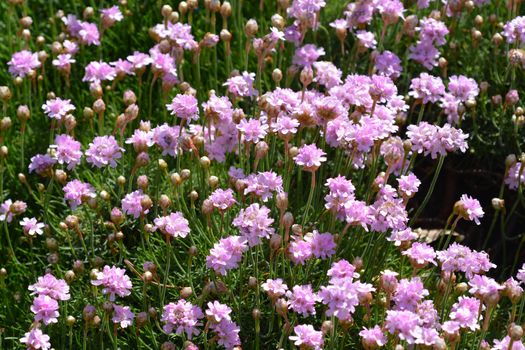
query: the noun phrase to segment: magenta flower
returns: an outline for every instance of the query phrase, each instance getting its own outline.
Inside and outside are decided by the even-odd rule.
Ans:
[[[203,325],[199,320],[205,317],[204,315],[199,307],[192,304],[182,299],[175,303],[170,303],[164,306],[161,319],[161,322],[164,322],[163,330],[168,334],[173,332],[174,328],[176,334],[181,335],[183,332],[186,333],[187,338],[191,339],[193,335],[199,335],[200,331],[197,327]]]
[[[36,218],[30,218],[24,217],[21,222],[20,220],[20,225],[21,225],[24,232],[24,234],[28,235],[32,237],[43,234],[43,230],[42,230],[45,226],[44,224],[37,221]]]
[[[229,93],[236,97],[254,97],[258,95],[258,92],[253,86],[255,79],[255,73],[249,73],[245,71],[240,75],[234,76],[227,79],[227,81],[222,86],[226,86]]]
[[[312,286],[308,284],[309,285],[303,285],[301,286],[297,285],[292,288],[292,290],[287,292],[287,296],[289,299],[289,308],[305,317],[316,314],[315,303],[321,299],[312,291]]]
[[[41,63],[38,59],[38,54],[27,50],[23,50],[13,54],[10,61],[7,63],[9,67],[8,72],[15,77],[19,77],[23,78],[32,71],[36,69],[41,67]]]
[[[231,321],[231,315],[232,309],[226,305],[221,303],[217,301],[209,302],[207,304],[208,309],[205,311],[207,319],[214,323],[219,323],[224,320]]]
[[[232,224],[239,229],[241,236],[245,237],[250,247],[260,244],[260,239],[263,238],[267,239],[276,232],[272,226],[274,219],[270,217],[271,210],[265,206],[254,203],[245,209],[241,209],[237,217],[233,220]]]
[[[417,192],[421,182],[414,174],[410,172],[406,175],[402,175],[397,179],[398,183],[398,190],[400,194],[403,198],[410,198],[414,196]]]
[[[335,66],[332,62],[326,61],[318,61],[313,64],[315,71],[314,82],[324,86],[329,89],[342,83],[341,76],[342,78],[342,71]]]
[[[11,199],[7,199],[7,200],[3,202],[0,206],[0,221],[6,221],[10,223],[15,215],[19,215],[25,212],[27,207],[26,203],[22,201],[16,201],[13,203]]]
[[[127,328],[127,327],[132,325],[133,324],[133,320],[135,315],[131,311],[129,306],[122,306],[115,304],[113,304],[113,314],[112,319],[113,323],[118,324],[123,328]]]
[[[316,331],[312,325],[298,325],[294,327],[294,331],[295,335],[289,337],[289,339],[293,341],[296,346],[306,349],[318,350],[322,348],[324,342],[323,335],[321,331]]]
[[[69,286],[63,279],[58,279],[51,274],[48,273],[43,276],[38,277],[37,282],[34,284],[29,286],[27,290],[31,291],[31,295],[47,295],[52,298],[56,300],[70,300]]]
[[[247,242],[245,238],[238,236],[229,236],[229,237],[220,239],[220,241],[214,245],[206,259],[206,266],[222,276],[226,275],[227,271],[238,267],[239,264],[242,259],[242,254],[248,250]]]
[[[48,154],[37,154],[31,158],[31,161],[28,168],[30,173],[35,172],[40,175],[45,177],[46,176],[52,176],[52,170],[53,166],[57,163],[57,159],[52,157]]]
[[[167,110],[171,112],[170,114],[187,121],[192,120],[198,120],[199,115],[198,102],[196,98],[192,95],[184,94],[177,94],[173,99],[171,103],[166,105]]]
[[[294,158],[295,163],[300,166],[302,166],[305,171],[315,171],[319,168],[321,164],[327,160],[326,154],[323,150],[318,148],[315,144],[310,144],[308,145],[304,145],[298,149],[298,154]]]
[[[147,214],[149,211],[149,209],[144,210],[141,202],[144,197],[142,190],[137,190],[133,192],[128,194],[123,198],[121,202],[124,213],[128,215],[132,215],[136,219],[143,215]]]
[[[93,23],[85,22],[80,22],[80,29],[78,32],[78,36],[82,44],[89,45],[96,45],[96,46],[100,45],[100,34],[97,25]]]
[[[139,129],[135,129],[132,136],[125,141],[126,144],[132,144],[136,152],[146,152],[148,148],[154,144],[153,137],[153,131],[144,131]]]
[[[96,193],[94,188],[91,184],[82,182],[78,178],[67,183],[63,188],[64,194],[64,198],[69,204],[70,208],[74,210],[83,203],[87,202],[90,199],[96,197]]]
[[[468,220],[473,221],[478,225],[480,225],[479,219],[484,216],[484,212],[478,200],[471,197],[465,194],[463,194],[460,198],[459,204],[460,208],[460,214],[463,218]]]
[[[456,322],[457,326],[461,328],[467,328],[472,331],[476,331],[480,328],[479,325],[479,321],[482,320],[481,314],[478,321],[478,317],[480,308],[480,300],[476,298],[470,297],[460,296],[457,301],[452,307],[449,316],[452,322]]]
[[[381,53],[375,56],[374,61],[376,70],[378,74],[390,77],[392,79],[397,79],[401,74],[402,70],[401,61],[398,56],[390,51],[386,50]]]
[[[383,332],[380,326],[377,325],[372,328],[367,328],[363,327],[359,334],[363,345],[367,349],[372,349],[384,346],[388,340],[386,336]]]
[[[62,134],[55,137],[56,155],[59,164],[67,164],[67,169],[71,170],[79,164],[82,156],[81,144],[72,137],[66,134]]]
[[[174,157],[177,155],[179,144],[179,135],[183,136],[184,135],[180,130],[179,126],[170,126],[165,123],[165,124],[158,126],[152,130],[153,132],[153,139],[154,143],[158,145],[162,150],[162,155],[170,155]]]
[[[418,315],[413,312],[409,311],[387,310],[387,314],[386,318],[385,327],[389,333],[398,335],[399,339],[404,340],[409,344],[414,344],[419,331],[419,319]]]
[[[469,293],[473,294],[478,298],[483,301],[492,302],[499,297],[500,291],[505,287],[498,283],[493,279],[489,277],[482,275],[474,275],[469,281],[468,283],[470,287]]]
[[[124,17],[118,6],[117,7],[116,5],[109,8],[102,9],[100,10],[101,14],[101,20],[104,27],[104,28],[108,28],[112,26],[117,22],[121,21]]]
[[[76,61],[72,56],[71,54],[67,53],[65,54],[59,54],[56,59],[52,59],[52,65],[56,67],[57,67],[58,70],[62,72],[69,73],[71,68],[71,64],[75,63]]]
[[[101,272],[96,272],[96,279],[91,280],[91,284],[95,286],[103,286],[102,293],[109,296],[109,301],[115,301],[115,295],[122,297],[130,295],[131,293],[132,284],[130,278],[125,274],[126,270],[118,268],[114,266],[110,267],[111,266],[106,265]]]
[[[99,136],[95,137],[89,145],[88,149],[85,153],[87,162],[93,166],[100,168],[108,165],[114,168],[118,165],[116,161],[122,157],[122,153],[120,153],[124,151],[118,144],[114,136],[110,135],[111,136]]]
[[[293,59],[293,64],[304,67],[310,67],[317,61],[319,57],[324,56],[325,52],[323,48],[319,48],[312,44],[307,44],[296,50]]]
[[[396,309],[401,310],[406,310],[415,312],[418,305],[423,299],[425,297],[429,295],[429,291],[425,289],[423,283],[419,277],[414,277],[410,279],[401,279],[398,284],[396,290],[392,299],[395,303]]]
[[[267,133],[268,127],[267,123],[262,123],[260,119],[253,118],[251,119],[242,119],[238,125],[237,124],[237,129],[241,132],[244,137],[244,142],[249,142],[256,143],[261,140],[264,139]]]
[[[288,290],[288,286],[285,284],[281,278],[276,278],[278,279],[267,279],[265,283],[261,284],[261,288],[267,293],[270,298],[270,299],[275,300],[280,297],[284,296]]]
[[[33,301],[33,303],[30,309],[35,315],[35,321],[42,321],[46,325],[53,323],[57,323],[58,321],[57,317],[59,316],[58,307],[59,309],[58,303],[56,300],[47,295],[38,295]]]
[[[82,81],[100,84],[100,82],[105,80],[112,81],[116,76],[116,71],[114,67],[105,62],[101,61],[91,61],[85,68],[85,74]]]
[[[26,332],[24,336],[20,340],[21,343],[26,345],[27,350],[32,350],[36,349],[41,350],[49,350],[51,347],[51,343],[49,342],[50,338],[48,335],[43,333],[41,329],[37,328],[33,328],[28,332]]]
[[[468,278],[470,278],[477,274],[480,274],[486,272],[492,268],[496,267],[496,265],[490,262],[488,254],[484,252],[473,251],[469,248],[458,243],[454,242],[445,250],[437,252],[437,257],[440,263],[442,271],[449,273],[459,271],[464,272]]]
[[[312,231],[314,232],[308,233],[304,236],[304,241],[309,244],[312,256],[321,259],[326,259],[334,255],[336,246],[333,235],[330,233],[320,233],[316,230]]]
[[[435,103],[441,99],[445,92],[445,87],[441,79],[441,78],[432,76],[425,72],[420,74],[420,76],[412,79],[410,87],[409,95],[421,100],[423,104],[429,103]]]
[[[188,220],[184,218],[182,212],[176,212],[169,215],[157,218],[154,221],[155,225],[155,229],[159,229],[163,234],[168,235],[175,238],[178,237],[185,238],[190,232],[189,224]]]
[[[224,190],[219,188],[212,192],[208,198],[214,207],[220,211],[224,211],[228,209],[232,206],[237,203],[234,197],[232,189],[228,189]]]
[[[217,339],[217,343],[226,349],[233,349],[237,346],[242,345],[239,336],[240,328],[235,322],[228,320],[223,320],[217,324],[211,324],[210,328],[216,333]]]
[[[414,242],[410,248],[402,252],[403,255],[407,256],[413,265],[418,268],[423,268],[429,263],[436,265],[435,257],[436,259],[436,253],[432,247],[425,243]]]
[[[247,186],[244,191],[244,195],[253,194],[260,198],[263,202],[267,202],[273,195],[276,191],[278,193],[283,191],[283,181],[281,176],[276,173],[271,171],[261,172],[257,174],[251,174],[245,179]]]

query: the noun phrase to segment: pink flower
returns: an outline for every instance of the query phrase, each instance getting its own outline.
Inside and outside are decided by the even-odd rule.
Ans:
[[[292,290],[287,292],[287,296],[289,299],[289,308],[307,318],[310,315],[315,315],[315,303],[320,299],[313,291],[311,285],[303,285],[301,286],[297,285],[292,288]]]
[[[429,292],[424,287],[423,283],[419,277],[414,277],[410,279],[401,279],[398,284],[396,290],[392,299],[395,303],[396,309],[401,310],[415,311],[418,304],[422,301],[424,297],[429,295]]]
[[[367,328],[363,327],[359,334],[360,335],[363,346],[368,349],[368,348],[372,349],[384,346],[388,340],[386,336],[383,332],[380,326],[377,325],[372,328]]]
[[[327,160],[325,152],[317,147],[315,144],[310,144],[308,145],[304,145],[298,149],[298,154],[293,158],[296,164],[303,167],[305,171],[314,171],[318,169],[322,163]]]
[[[21,222],[20,220],[20,225],[22,226],[24,233],[32,237],[43,234],[43,230],[42,229],[46,226],[42,223],[40,223],[35,219],[37,218],[30,218],[24,217]]]
[[[479,321],[483,318],[481,314],[478,321],[478,317],[480,308],[480,303],[479,299],[471,297],[460,296],[457,302],[453,305],[449,314],[451,321],[456,322],[460,328],[467,328],[471,330],[471,331],[475,331],[479,329]]]
[[[89,145],[88,149],[85,153],[87,162],[96,167],[100,168],[108,165],[114,168],[118,165],[116,161],[122,157],[122,153],[120,153],[124,151],[118,144],[114,136],[110,135],[111,136],[99,136],[95,137]]]
[[[290,259],[293,263],[303,265],[308,260],[312,258],[312,248],[310,243],[306,241],[300,236],[292,236],[292,241],[289,245],[288,250],[288,255]]]
[[[43,333],[41,329],[37,328],[33,328],[28,332],[26,332],[24,336],[20,340],[20,342],[26,345],[28,350],[36,350],[34,349],[43,350],[49,350],[51,347],[51,343],[49,342],[50,338],[48,335]]]
[[[109,301],[115,301],[115,295],[122,297],[130,295],[131,293],[132,284],[130,278],[125,274],[126,270],[118,268],[114,266],[110,267],[111,266],[105,265],[102,272],[96,272],[96,279],[91,280],[91,284],[95,286],[103,286],[102,293],[105,294],[109,294]]]
[[[469,281],[468,283],[470,287],[469,293],[473,294],[478,298],[489,303],[493,303],[494,300],[498,301],[500,291],[504,289],[504,287],[491,278],[483,275],[474,275]]]
[[[228,209],[232,206],[237,203],[233,195],[233,189],[228,189],[224,190],[219,188],[212,192],[208,198],[211,201],[212,205],[220,211],[224,211]]]
[[[362,30],[358,30],[356,33],[356,36],[362,46],[366,48],[375,49],[377,44],[374,33]]]
[[[80,29],[78,32],[78,36],[81,42],[82,43],[88,45],[96,45],[96,46],[100,45],[100,34],[97,25],[93,23],[85,22],[80,22]]]
[[[223,320],[216,324],[211,324],[210,328],[216,332],[217,339],[217,343],[226,349],[233,349],[237,346],[241,344],[239,336],[240,329],[238,325],[234,322],[229,320]]]
[[[185,238],[190,232],[189,224],[188,220],[184,218],[182,213],[176,212],[169,215],[157,218],[154,221],[155,225],[155,229],[160,229],[163,234],[168,235],[172,237],[178,237]]]
[[[336,246],[333,235],[330,233],[320,233],[316,230],[312,231],[314,232],[308,233],[304,236],[304,241],[308,243],[310,247],[311,253],[314,257],[321,259],[326,259],[334,255]]]
[[[113,315],[112,319],[113,323],[118,324],[123,328],[127,328],[127,327],[132,325],[135,314],[131,311],[129,306],[122,306],[115,304],[113,304]]]
[[[192,304],[182,299],[175,303],[170,303],[164,306],[161,319],[161,322],[164,322],[163,330],[167,333],[172,333],[175,328],[176,334],[186,333],[187,338],[191,339],[193,335],[199,335],[200,331],[197,327],[202,325],[202,323],[198,321],[204,317],[204,315],[199,307]]]
[[[417,99],[421,99],[423,104],[430,103],[428,102],[434,103],[440,100],[440,98],[444,95],[445,91],[445,87],[441,79],[441,78],[432,76],[425,72],[420,74],[420,76],[412,79],[410,87],[409,95]]]
[[[243,193],[246,195],[251,194],[251,193],[260,198],[263,202],[267,202],[273,196],[273,192],[278,192],[278,193],[283,191],[283,181],[281,176],[276,173],[272,171],[268,171],[264,172],[260,172],[257,174],[251,174],[245,179],[247,186]]]
[[[206,266],[211,269],[213,269],[217,274],[226,275],[227,271],[238,267],[238,265],[242,259],[242,254],[248,250],[247,242],[245,238],[238,236],[230,236],[226,238],[222,238],[210,251],[210,253],[206,258]]]
[[[460,197],[459,205],[460,211],[459,215],[465,219],[472,221],[476,221],[475,222],[478,226],[481,222],[478,220],[484,216],[484,212],[478,200],[471,197],[465,194]]]
[[[3,202],[0,206],[0,221],[6,221],[10,223],[15,215],[19,215],[25,212],[27,207],[26,203],[22,201],[16,201],[13,203],[11,199],[7,199],[7,200]]]
[[[153,137],[153,131],[144,131],[139,129],[135,129],[133,135],[124,142],[127,144],[132,144],[136,152],[146,152],[148,148],[154,144]]]
[[[32,71],[36,69],[41,67],[41,63],[38,59],[38,54],[27,50],[23,50],[13,54],[10,61],[7,63],[9,67],[9,73],[15,77],[21,77],[23,78]]]
[[[58,303],[56,300],[47,295],[38,295],[33,301],[33,303],[30,309],[35,315],[35,321],[43,321],[45,325],[58,322],[57,316],[59,316],[58,307],[59,309]]]
[[[402,254],[408,257],[413,265],[418,268],[423,268],[429,263],[436,265],[435,257],[436,259],[436,253],[432,247],[425,243],[414,242],[410,248],[402,252]]]
[[[318,350],[321,349],[324,342],[323,335],[321,331],[316,331],[312,325],[298,325],[294,327],[294,331],[295,335],[289,337],[290,340],[294,341],[294,345],[302,348]]]
[[[449,88],[450,93],[460,101],[463,102],[474,99],[478,96],[479,92],[479,87],[475,80],[462,75],[458,76],[454,75],[449,78],[448,90]]]
[[[392,334],[396,334],[401,340],[405,340],[409,344],[414,344],[417,336],[419,327],[418,325],[419,321],[419,317],[414,312],[408,311],[387,310],[387,314],[385,322],[385,326],[388,331]]]
[[[276,232],[272,226],[274,219],[270,217],[270,209],[263,205],[262,206],[257,203],[254,203],[245,209],[241,209],[237,217],[233,220],[232,224],[239,229],[241,236],[247,239],[247,242],[250,247],[260,244],[260,239],[265,238],[267,239]]]
[[[208,320],[214,323],[219,323],[224,320],[231,321],[231,315],[232,309],[226,305],[221,303],[217,301],[207,303],[208,308],[205,313]]]
[[[227,87],[229,93],[236,97],[254,97],[258,95],[258,92],[253,86],[255,79],[255,73],[249,73],[245,71],[241,74],[243,75],[238,75],[228,78],[226,82],[222,85]]]
[[[121,202],[124,213],[128,215],[132,215],[136,219],[143,215],[147,214],[149,211],[149,209],[144,210],[142,206],[142,200],[144,197],[142,190],[137,190],[128,194],[123,198]]]
[[[52,298],[56,300],[70,300],[69,286],[63,279],[58,279],[51,274],[48,273],[43,276],[38,277],[37,282],[34,284],[29,286],[27,290],[31,291],[31,295],[37,294],[38,295],[47,295]]]
[[[71,170],[79,164],[82,156],[81,144],[72,137],[66,134],[62,134],[55,137],[56,155],[59,164],[67,164],[67,169]]]
[[[162,156],[167,154],[175,157],[177,154],[179,146],[179,135],[184,137],[184,128],[181,132],[180,126],[170,126],[165,123],[153,129],[153,140],[162,150]]]
[[[237,124],[237,129],[241,132],[244,137],[244,142],[249,142],[256,143],[264,138],[267,134],[268,126],[266,123],[262,123],[260,119],[253,118],[251,119],[242,119],[238,125]]]
[[[96,197],[96,193],[94,188],[91,184],[82,182],[76,179],[69,182],[63,187],[64,195],[64,199],[68,202],[71,209],[75,209],[83,203],[87,202],[90,199]]]
[[[410,172],[406,175],[403,175],[398,178],[398,190],[403,198],[410,198],[414,196],[417,192],[421,182],[414,174]]]
[[[71,64],[76,62],[76,61],[72,56],[71,54],[67,53],[65,54],[59,54],[56,59],[53,59],[52,62],[53,66],[57,67],[58,70],[62,72],[69,73],[71,68]]]
[[[28,168],[30,173],[33,171],[42,176],[51,176],[53,166],[57,163],[57,159],[52,157],[48,154],[37,154],[31,158],[31,161]]]
[[[166,105],[167,110],[171,112],[171,115],[174,115],[182,119],[187,121],[192,120],[198,120],[199,115],[198,102],[196,98],[192,95],[182,94],[177,94],[173,99],[171,103]]]
[[[324,48],[319,48],[312,44],[307,44],[296,50],[293,59],[293,64],[298,66],[309,67],[313,65],[321,55],[322,57],[325,53]]]
[[[121,21],[124,18],[118,6],[111,6],[113,7],[102,9],[100,10],[101,14],[101,18],[104,28],[108,28],[112,26],[117,22]]]
[[[285,284],[281,278],[276,278],[278,279],[267,279],[266,282],[261,285],[262,289],[267,293],[270,298],[270,299],[275,300],[280,297],[285,295],[285,294],[288,290],[288,286]]]
[[[86,81],[98,84],[102,81],[108,80],[111,81],[116,77],[116,71],[114,67],[105,62],[101,61],[91,61],[85,68],[85,74],[82,81],[86,82]]]

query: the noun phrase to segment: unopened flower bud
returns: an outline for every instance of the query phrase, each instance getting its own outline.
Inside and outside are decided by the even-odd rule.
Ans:
[[[193,293],[193,291],[191,287],[183,287],[180,292],[180,298],[185,299],[189,298]]]
[[[249,39],[250,38],[253,37],[258,31],[258,24],[256,20],[254,19],[249,19],[246,24],[245,27],[245,33]]]

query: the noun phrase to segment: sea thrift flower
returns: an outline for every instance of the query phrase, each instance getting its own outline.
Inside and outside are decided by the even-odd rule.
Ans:
[[[235,322],[227,320],[223,320],[217,324],[212,324],[210,328],[216,332],[217,339],[217,343],[226,349],[233,349],[237,346],[241,344],[239,336],[240,328]]]
[[[118,6],[111,6],[113,7],[102,9],[100,10],[101,14],[101,20],[104,27],[104,28],[108,28],[112,26],[117,22],[121,21],[124,18]]]
[[[249,142],[256,143],[264,138],[267,134],[268,126],[266,123],[264,124],[258,119],[253,118],[251,119],[242,119],[238,125],[237,124],[237,129],[241,132],[244,137],[244,142]]]
[[[178,212],[174,212],[167,216],[156,218],[154,221],[156,229],[160,229],[163,234],[168,235],[175,238],[180,237],[185,238],[190,232],[189,224],[188,220],[183,217],[182,213]]]
[[[136,152],[146,152],[148,148],[154,144],[153,137],[153,131],[144,131],[139,129],[135,129],[133,135],[124,142],[127,144],[132,144]]]
[[[469,281],[468,283],[471,288],[470,288],[469,292],[477,297],[482,300],[491,302],[495,299],[499,298],[499,292],[505,288],[493,279],[489,277],[481,275],[474,275]]]
[[[91,61],[85,68],[85,74],[82,81],[100,84],[100,82],[106,80],[111,81],[115,79],[117,73],[114,67],[105,62],[101,61]]]
[[[307,349],[311,349],[318,350],[322,348],[324,342],[323,335],[321,331],[316,331],[312,325],[298,325],[294,327],[294,331],[295,335],[289,337],[290,340],[293,341],[296,346]]]
[[[414,174],[410,172],[406,175],[403,175],[398,178],[398,190],[403,198],[410,198],[414,196],[417,192],[421,182]]]
[[[228,209],[232,206],[237,203],[233,195],[233,189],[228,189],[224,190],[219,188],[214,191],[208,198],[211,202],[213,206],[222,212]]]
[[[374,33],[362,30],[360,30],[356,32],[356,36],[359,41],[360,45],[361,45],[366,48],[373,49],[375,49],[377,44]]]
[[[58,303],[56,300],[47,295],[38,295],[33,301],[33,303],[30,309],[35,315],[35,321],[42,321],[46,325],[53,323],[57,323],[58,321],[57,317],[59,316],[58,307],[59,309]]]
[[[8,72],[14,76],[23,78],[32,71],[36,70],[36,69],[41,67],[41,63],[38,59],[38,54],[27,50],[23,50],[13,54],[10,61],[6,63],[9,67]]]
[[[309,233],[304,236],[304,241],[308,243],[310,247],[311,254],[315,257],[321,259],[325,259],[330,257],[334,255],[336,246],[333,235],[329,233],[319,233],[316,229],[311,233]]]
[[[41,329],[37,328],[32,328],[30,331],[25,333],[24,337],[20,338],[20,343],[25,344],[28,350],[36,350],[34,349],[43,350],[49,350],[51,347],[51,343],[49,342],[50,338],[48,335],[43,333]]]
[[[452,95],[456,97],[459,101],[464,102],[473,99],[478,96],[479,92],[479,87],[475,80],[462,75],[458,76],[454,75],[449,78],[448,89]]]
[[[120,148],[114,136],[110,135],[111,136],[99,136],[95,137],[89,145],[88,149],[85,153],[87,162],[96,167],[100,168],[108,165],[114,168],[118,165],[116,161],[122,157],[122,153],[124,150]]]
[[[71,68],[71,64],[75,63],[76,61],[72,56],[71,54],[67,53],[65,54],[59,54],[56,59],[53,59],[52,62],[53,66],[57,67],[58,70],[65,73],[69,73]]]
[[[179,135],[182,136],[183,134],[179,126],[170,126],[165,123],[153,129],[153,140],[162,150],[162,156],[167,154],[175,157],[177,154],[179,146]]]
[[[227,271],[232,269],[237,268],[242,258],[243,253],[248,250],[247,242],[245,238],[238,236],[232,236],[225,238],[223,238],[210,250],[210,254],[206,257],[206,266],[211,269],[213,269],[217,274],[226,275]]]
[[[314,144],[310,144],[308,145],[304,145],[298,149],[298,154],[293,158],[296,164],[303,167],[305,171],[309,171],[314,172],[320,167],[321,163],[326,161],[328,159],[325,157],[326,153],[320,149]]]
[[[96,46],[100,45],[100,34],[97,25],[92,23],[86,22],[80,22],[80,29],[78,33],[79,38],[81,42],[82,43],[88,45],[96,45]]]
[[[25,202],[20,201],[16,201],[13,203],[11,199],[8,199],[2,203],[0,207],[0,221],[6,221],[10,223],[15,215],[19,215],[25,212],[27,205]]]
[[[40,223],[35,219],[37,218],[30,218],[24,217],[21,222],[20,220],[20,225],[22,226],[24,233],[32,237],[43,234],[43,230],[42,229],[46,226],[42,223]]]
[[[410,248],[402,252],[403,255],[407,256],[410,260],[413,266],[420,269],[424,267],[429,263],[436,265],[435,256],[436,258],[436,253],[432,247],[425,243],[414,242]]]
[[[378,74],[390,77],[392,79],[397,79],[400,75],[402,71],[401,61],[398,56],[393,53],[389,51],[385,51],[375,56],[374,63]]]
[[[413,312],[409,311],[387,310],[387,314],[385,322],[385,327],[389,333],[397,335],[401,340],[405,340],[409,344],[414,344],[417,336],[419,327],[418,325],[419,321],[419,317]]]
[[[252,193],[258,197],[264,202],[267,202],[269,198],[271,198],[275,192],[279,193],[283,191],[283,181],[281,176],[276,173],[271,171],[261,172],[257,174],[251,174],[245,179],[247,186],[243,193],[246,195]]]
[[[476,298],[470,297],[460,296],[457,302],[453,305],[449,314],[451,321],[456,323],[458,327],[463,328],[467,328],[472,331],[476,331],[480,328],[478,321],[478,316],[480,308],[480,300]],[[483,316],[480,316],[479,320],[481,320]]]
[[[240,75],[234,76],[229,79],[222,85],[227,87],[229,93],[236,97],[254,97],[258,95],[258,92],[253,86],[255,79],[255,73],[249,73],[245,71]]]
[[[347,180],[344,176],[339,175],[338,177],[332,178],[327,179],[326,185],[329,189],[329,193],[325,197],[325,208],[333,211],[337,214],[338,218],[344,218],[345,205],[350,201],[354,199],[354,195],[355,187],[352,183],[351,180]]]
[[[438,102],[445,92],[445,87],[441,79],[441,78],[432,76],[427,73],[421,73],[419,77],[412,79],[410,87],[409,95],[417,99],[421,100],[423,104],[432,103]]]
[[[442,271],[450,273],[458,271],[464,272],[469,279],[476,274],[478,274],[486,272],[492,268],[496,267],[490,260],[488,256],[485,252],[478,252],[470,250],[471,249],[455,242],[454,241],[446,250],[437,252],[437,257],[440,263]]]
[[[310,243],[306,241],[301,237],[297,236],[293,236],[292,241],[289,245],[288,249],[288,253],[290,260],[296,264],[304,265],[304,263],[312,257],[312,248]]]
[[[278,279],[267,279],[266,282],[261,285],[261,288],[267,293],[270,298],[270,299],[275,300],[280,297],[284,296],[288,290],[288,286],[285,284],[281,278],[276,278]]]
[[[57,119],[61,119],[71,111],[75,110],[75,105],[71,104],[71,100],[67,99],[64,100],[58,97],[57,98],[49,100],[42,106],[43,111],[51,118]]]
[[[199,320],[205,317],[204,315],[199,307],[192,304],[182,299],[175,303],[170,303],[164,306],[161,319],[161,322],[164,322],[163,330],[167,333],[172,333],[174,329],[176,334],[180,335],[184,332],[189,339],[191,339],[193,335],[199,335],[200,331],[197,327],[203,325]]]
[[[66,134],[62,134],[55,137],[56,153],[55,152],[59,164],[67,164],[67,169],[71,170],[79,164],[82,156],[81,144],[72,137]]]
[[[422,300],[424,297],[429,295],[429,292],[424,287],[423,283],[419,277],[414,277],[410,279],[401,279],[398,284],[395,292],[392,299],[395,303],[397,310],[402,310],[415,311],[417,306]]]
[[[261,238],[270,238],[270,236],[274,234],[274,230],[271,226],[275,220],[270,217],[270,209],[263,205],[262,206],[257,203],[254,203],[245,209],[241,209],[237,217],[233,220],[232,224],[239,229],[241,236],[247,239],[247,242],[250,247],[259,244]]]
[[[43,276],[38,277],[37,282],[34,284],[29,286],[27,290],[31,291],[31,295],[47,295],[52,298],[56,300],[70,300],[69,286],[63,279],[58,279],[51,274],[48,273]]]
[[[386,336],[378,325],[377,325],[372,328],[365,328],[365,327],[361,330],[359,334],[361,338],[362,343],[365,349],[372,349],[384,346],[388,340]]]
[[[319,48],[312,44],[307,44],[296,50],[292,61],[294,65],[305,67],[309,67],[313,65],[317,60],[317,59],[325,54],[324,48]]]
[[[126,270],[118,268],[114,266],[110,267],[111,266],[106,265],[101,272],[96,272],[96,279],[91,280],[91,284],[97,286],[103,286],[102,293],[109,296],[109,301],[115,301],[115,295],[122,297],[130,295],[131,293],[132,284],[130,278],[125,274]]]
[[[205,311],[207,319],[215,323],[218,323],[224,320],[231,321],[231,315],[232,309],[226,305],[221,303],[217,301],[209,302],[207,304],[208,309]]]
[[[458,215],[467,220],[474,221],[478,226],[480,223],[479,219],[484,216],[484,212],[478,200],[471,197],[465,194],[460,197],[460,200],[457,205],[458,207]]]
[[[287,296],[289,299],[289,308],[305,317],[311,315],[315,315],[315,304],[319,299],[313,291],[311,285],[307,285],[299,286],[297,285],[292,288],[292,290],[287,292]]]
[[[170,115],[174,115],[181,119],[186,121],[193,120],[198,120],[199,116],[198,101],[194,96],[185,94],[177,94],[173,99],[171,103],[166,105],[167,110],[170,111]]]
[[[63,188],[64,194],[64,198],[69,204],[70,208],[74,210],[81,204],[86,202],[90,199],[96,197],[96,193],[94,188],[91,184],[82,182],[76,179],[67,183]]]
[[[342,71],[335,66],[332,62],[326,61],[320,61],[313,64],[315,71],[314,82],[324,86],[329,89],[342,83],[341,76],[342,78]]]
[[[52,168],[57,163],[57,159],[52,157],[48,154],[37,154],[31,158],[31,161],[28,168],[30,173],[35,172],[40,175],[45,177],[46,176],[52,176]]]
[[[409,125],[407,128],[407,136],[412,144],[412,150],[418,153],[422,153],[425,155],[430,155],[434,160],[439,155],[444,156],[449,152],[453,152],[458,151],[465,152],[468,146],[465,140],[468,138],[468,134],[464,134],[460,129],[456,129],[447,124],[442,127],[441,128],[423,121],[416,125]]]
[[[115,304],[113,304],[113,315],[112,319],[113,323],[118,324],[123,328],[127,328],[127,327],[132,325],[135,314],[131,311],[129,306],[122,306]]]
[[[132,215],[136,219],[143,215],[147,214],[150,210],[143,208],[142,204],[142,200],[144,197],[142,190],[137,190],[133,192],[128,194],[121,200],[122,205],[122,209],[126,215]]]

